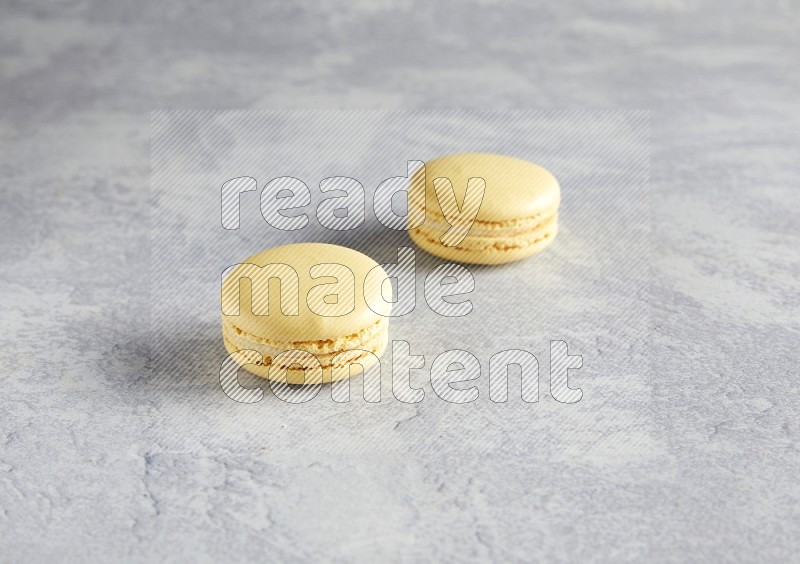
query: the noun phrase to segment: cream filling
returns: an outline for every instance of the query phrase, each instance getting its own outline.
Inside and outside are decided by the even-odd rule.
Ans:
[[[491,236],[510,236],[535,230],[542,224],[549,223],[553,218],[557,219],[558,207],[553,207],[542,211],[532,216],[498,221],[491,221],[475,219],[470,229],[468,236],[486,237]],[[442,234],[451,228],[451,224],[446,219],[441,210],[428,208],[425,217],[425,222],[417,229],[429,228],[425,230],[441,229]],[[421,213],[422,208],[416,207]]]
[[[283,352],[290,350],[301,350],[311,353],[317,358],[324,370],[334,366],[333,360],[336,356],[336,366],[344,366],[367,357],[365,351],[377,354],[383,351],[388,341],[388,319],[382,318],[370,326],[358,332],[339,338],[313,341],[277,341],[263,338],[247,333],[235,326],[227,320],[223,320],[223,338],[229,349],[240,350],[254,350],[261,354],[263,360],[254,364],[267,366],[272,364],[273,358]]]
[[[498,229],[491,233],[484,231],[472,229],[466,237],[456,246],[447,247],[456,251],[474,251],[497,250],[504,251],[525,249],[553,238],[557,232],[557,216],[553,215],[541,221],[530,228],[502,231]],[[449,228],[449,224],[441,224],[435,221],[427,222],[420,227],[412,230],[415,235],[434,245],[442,245],[440,238]]]

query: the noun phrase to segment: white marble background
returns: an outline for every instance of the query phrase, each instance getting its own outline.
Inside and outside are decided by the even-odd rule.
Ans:
[[[380,561],[459,560],[797,561],[800,520],[797,389],[800,293],[800,103],[800,6],[791,1],[523,2],[360,2],[226,3],[8,0],[0,6],[0,261],[0,379],[0,561],[11,562],[266,560]],[[205,412],[196,441],[181,441],[180,429],[197,398],[176,396],[165,411],[149,370],[149,111],[156,108],[618,108],[651,111],[652,255],[650,373],[634,393],[622,394],[595,410],[585,397],[579,425],[558,427],[556,418],[576,406],[545,407],[523,426],[506,428],[496,420],[470,417],[469,408],[394,411],[379,424],[365,425],[360,410],[318,413],[307,403],[306,426],[258,426],[256,417]],[[598,338],[597,354],[615,343]]]

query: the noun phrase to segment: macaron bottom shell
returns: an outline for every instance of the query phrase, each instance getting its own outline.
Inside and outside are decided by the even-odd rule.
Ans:
[[[352,372],[360,373],[351,369],[352,365],[365,370],[378,363],[376,359],[382,355],[388,344],[388,323],[384,323],[380,334],[367,336],[360,342],[356,340],[346,348],[339,350],[322,352],[313,342],[306,346],[300,343],[294,344],[294,350],[303,350],[316,356],[322,366],[322,381],[314,380],[312,375],[299,367],[290,367],[279,371],[272,365],[272,357],[262,352],[266,349],[262,339],[249,339],[245,336],[239,335],[234,343],[230,335],[223,332],[223,342],[228,353],[233,355],[242,368],[255,375],[273,381],[297,385],[326,383],[349,378]],[[339,357],[336,366],[330,364],[331,357],[341,353],[349,353]]]
[[[500,233],[492,237],[476,237],[469,235],[457,246],[449,247],[441,243],[440,238],[443,232],[439,230],[426,230],[425,224],[418,228],[409,230],[409,235],[414,243],[426,252],[449,261],[472,264],[493,265],[509,263],[527,258],[540,252],[550,245],[556,237],[558,230],[557,221],[553,220],[546,223],[524,236],[512,235],[505,237]]]

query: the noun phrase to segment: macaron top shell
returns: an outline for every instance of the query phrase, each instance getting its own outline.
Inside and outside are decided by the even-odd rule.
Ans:
[[[280,246],[265,250],[242,261],[227,275],[222,284],[222,319],[236,329],[253,337],[272,341],[297,342],[331,339],[356,333],[376,323],[391,312],[391,304],[380,298],[381,286],[373,282],[385,279],[384,270],[373,260],[360,252],[340,246],[320,243],[303,243]],[[292,272],[285,267],[291,267],[296,273],[298,299],[294,299]],[[285,276],[286,282],[273,279],[266,282],[269,275],[279,271]],[[365,289],[365,278],[374,268],[369,283]],[[225,315],[234,311],[238,301],[238,315]],[[267,266],[272,270],[257,268]]]
[[[528,161],[508,156],[484,153],[460,153],[446,156],[427,162],[425,166],[425,194],[426,210],[433,213],[441,213],[434,186],[434,179],[442,177],[450,179],[459,205],[463,203],[469,178],[478,177],[485,180],[485,195],[475,220],[490,222],[501,222],[534,216],[543,212],[556,211],[560,202],[560,187],[555,177],[547,170]],[[417,175],[412,181],[412,186],[421,184]],[[411,202],[419,200],[412,195]],[[421,174],[421,167],[416,174]]]

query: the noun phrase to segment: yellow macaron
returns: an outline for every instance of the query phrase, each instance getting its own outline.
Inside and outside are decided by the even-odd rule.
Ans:
[[[410,212],[425,210],[425,219],[422,224],[408,229],[412,240],[425,251],[451,261],[480,264],[500,264],[523,259],[541,251],[553,241],[557,233],[558,210],[560,202],[560,186],[555,177],[547,170],[535,164],[518,158],[486,153],[460,153],[431,160],[412,177],[409,198]],[[478,212],[470,218],[470,210]]]
[[[362,253],[341,246],[317,243],[301,243],[271,248],[250,257],[233,267],[221,283],[222,331],[225,348],[243,368],[261,377],[293,384],[328,382],[349,377],[351,365],[358,364],[364,369],[375,364],[388,343],[388,318],[392,305],[381,297],[381,285],[386,275],[377,263]],[[307,353],[311,354],[319,363],[314,362]]]

